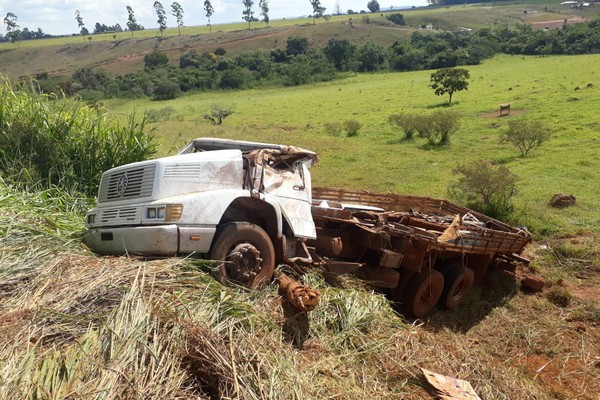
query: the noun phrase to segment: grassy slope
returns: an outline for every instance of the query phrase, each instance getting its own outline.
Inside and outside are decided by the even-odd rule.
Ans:
[[[574,233],[581,230],[599,230],[598,186],[593,183],[600,180],[597,105],[600,100],[600,86],[594,66],[600,59],[600,55],[544,58],[500,56],[479,66],[469,67],[471,78],[469,91],[456,93],[451,109],[463,113],[462,125],[448,147],[437,149],[426,148],[423,141],[403,142],[386,120],[389,115],[396,112],[429,113],[444,105],[446,98],[436,97],[428,86],[430,71],[349,76],[344,80],[310,86],[196,94],[165,102],[133,101],[108,103],[116,114],[169,107],[174,110],[170,120],[155,124],[156,134],[170,144],[180,133],[183,141],[195,137],[215,135],[235,138],[289,143],[314,149],[320,153],[321,161],[313,170],[315,185],[347,187],[445,197],[447,184],[452,177],[451,169],[460,162],[482,158],[504,163],[520,177],[517,201],[520,222],[543,234],[553,232]],[[553,138],[525,158],[518,157],[518,151],[498,141],[499,134],[513,118],[541,119],[554,130]],[[201,115],[216,102],[235,107],[236,113],[219,128],[206,124]],[[326,132],[325,125],[353,118],[364,125],[357,138],[336,137]],[[549,198],[557,192],[572,192],[578,199],[578,207],[558,211],[547,206]],[[512,116],[497,118],[498,104],[512,102]]]
[[[574,296],[569,304],[558,307],[547,299],[566,288],[555,286],[543,295],[520,293],[509,280],[484,291],[474,291],[462,308],[452,312],[438,312],[425,323],[406,320],[394,313],[387,301],[349,278],[326,282],[316,271],[302,277],[305,282],[323,293],[319,307],[308,315],[298,314],[282,305],[273,285],[262,292],[245,292],[223,287],[203,272],[207,267],[189,260],[175,259],[144,261],[126,258],[99,258],[91,254],[75,239],[83,221],[61,210],[48,194],[40,195],[18,193],[0,182],[0,318],[0,397],[7,400],[28,398],[179,399],[229,398],[252,399],[320,399],[327,398],[428,399],[420,367],[470,381],[483,399],[595,399],[599,390],[600,315],[596,303]],[[584,274],[592,272],[589,264],[600,252],[596,238],[585,243],[548,243],[550,250],[535,249],[543,274],[560,262],[563,270]]]

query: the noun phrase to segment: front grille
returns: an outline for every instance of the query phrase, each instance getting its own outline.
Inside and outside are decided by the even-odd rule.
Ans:
[[[200,178],[202,171],[202,165],[169,165],[165,167],[163,176],[165,180],[197,180]]]
[[[153,163],[138,167],[134,167],[117,171],[103,175],[101,182],[98,199],[99,203],[147,197],[152,196],[154,178],[157,165]]]
[[[126,208],[119,208],[104,210],[100,211],[98,217],[98,222],[102,224],[109,225],[120,225],[133,224],[141,221],[141,214],[142,210],[141,208],[137,209],[132,207]]]

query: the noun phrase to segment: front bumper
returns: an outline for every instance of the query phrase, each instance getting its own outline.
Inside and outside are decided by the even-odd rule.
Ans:
[[[93,228],[89,229],[84,239],[85,243],[95,252],[102,255],[118,255],[129,254],[155,256],[173,256],[178,254],[205,253],[209,251],[216,229],[214,228],[180,227],[172,223],[171,225],[165,225],[105,228]]]

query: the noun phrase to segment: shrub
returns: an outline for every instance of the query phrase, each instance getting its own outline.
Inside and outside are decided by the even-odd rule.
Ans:
[[[149,54],[144,57],[144,64],[145,68],[151,69],[160,67],[165,66],[168,64],[169,59],[167,55],[159,51],[155,51]]]
[[[349,119],[350,120],[345,120],[342,125],[347,137],[353,137],[357,135],[358,135],[358,131],[362,128],[362,124],[359,122],[355,120]]]
[[[174,110],[172,107],[165,107],[165,108],[149,110],[147,112],[147,118],[148,122],[153,123],[161,121],[167,121],[170,117]]]
[[[204,114],[204,119],[211,121],[214,125],[218,125],[222,124],[223,120],[234,113],[234,109],[219,104],[215,104],[210,111]]]
[[[558,286],[553,286],[546,294],[549,301],[559,307],[566,307],[570,304],[572,296],[570,292],[567,288]]]
[[[168,79],[164,79],[158,82],[153,92],[153,99],[161,101],[162,100],[169,100],[174,99],[181,95],[181,91],[178,83],[172,81]]]
[[[427,116],[414,116],[413,124],[420,137],[427,139],[428,143],[431,145],[444,145],[449,143],[450,138],[458,129],[460,120],[460,116],[458,113],[451,111],[437,111]]]
[[[404,113],[400,113],[398,114],[393,114],[388,117],[388,122],[393,125],[398,127],[402,131],[404,135],[403,140],[412,140],[417,129],[417,121],[419,117],[417,116]]]
[[[495,218],[504,218],[510,215],[514,208],[512,200],[517,191],[516,185],[517,177],[506,167],[502,165],[496,166],[490,162],[485,160],[477,160],[472,162],[460,165],[452,170],[453,174],[458,176],[457,181],[451,183],[448,188],[449,195],[460,202],[473,209]]]
[[[325,128],[325,132],[331,135],[335,136],[339,135],[342,129],[342,124],[338,122],[334,122],[332,123],[325,123],[324,128]]]
[[[393,13],[388,15],[387,14],[386,19],[397,25],[405,25],[403,14],[399,13]]]
[[[531,150],[540,145],[551,137],[551,130],[540,121],[531,121],[520,119],[522,120],[511,120],[508,124],[508,130],[500,134],[500,142],[507,142],[518,148],[521,153],[521,156],[525,157]]]

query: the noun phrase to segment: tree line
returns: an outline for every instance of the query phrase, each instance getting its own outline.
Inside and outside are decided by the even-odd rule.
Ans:
[[[133,32],[145,30],[145,27],[138,23],[135,16],[135,12],[131,6],[126,5],[127,21],[125,30],[119,23],[110,26],[96,21],[92,31],[87,27],[79,10],[75,10],[75,19],[79,31],[76,35],[80,35],[85,38],[92,34],[98,34],[110,32],[122,32],[126,30]],[[13,12],[8,12],[4,20],[6,27],[6,35],[0,34],[0,42],[7,41],[13,42],[19,45],[19,41],[53,37],[52,35],[46,34],[39,28],[35,31],[31,31],[27,28],[21,29],[18,23],[18,18]],[[242,20],[247,21],[249,30],[252,22],[264,22],[268,28],[270,21],[270,15],[269,0],[259,0],[258,4],[260,19],[255,17],[254,0],[242,0]],[[156,14],[158,27],[162,38],[164,31],[167,27],[167,12],[161,2],[156,0],[152,6]],[[181,35],[181,29],[184,25],[184,10],[180,3],[176,1],[171,4],[170,14],[175,17],[179,35]],[[310,16],[315,24],[317,19],[328,17],[324,14],[327,8],[322,6],[320,0],[309,0],[313,12]],[[212,31],[211,18],[214,13],[214,8],[210,0],[204,0],[203,9],[208,22],[209,31]],[[380,6],[378,0],[371,0],[366,4],[370,12],[380,12]],[[338,15],[343,14],[338,2],[334,13]],[[352,10],[347,10],[348,15],[357,13]]]
[[[140,97],[149,96],[157,100],[174,98],[185,92],[252,88],[273,85],[283,85],[292,86],[331,80],[350,72],[406,71],[447,68],[476,64],[499,53],[525,55],[580,54],[597,53],[600,48],[600,20],[592,22],[566,26],[560,29],[545,32],[523,25],[514,30],[504,27],[482,29],[475,32],[414,32],[409,41],[398,41],[387,47],[371,41],[358,45],[345,39],[331,38],[323,48],[313,48],[308,38],[297,36],[287,38],[285,47],[269,51],[251,51],[230,57],[223,48],[203,53],[189,51],[176,60],[170,60],[167,55],[158,51],[147,55],[144,60],[144,68],[136,72],[114,77],[101,70],[80,69],[69,77],[51,77],[43,73],[36,76],[41,92],[63,92],[69,95],[77,94],[87,100],[94,101],[112,97]]]

